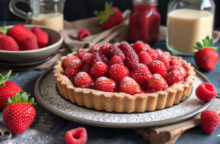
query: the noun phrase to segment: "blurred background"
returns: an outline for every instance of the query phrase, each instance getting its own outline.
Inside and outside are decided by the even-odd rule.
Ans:
[[[113,2],[113,5],[117,7],[123,11],[127,9],[132,9],[132,0],[66,0],[64,10],[64,16],[65,20],[71,21],[85,18],[92,17],[94,16],[93,12],[95,11],[93,10],[100,10],[104,9],[104,4],[106,1],[111,2]],[[9,4],[10,0],[0,0],[0,22],[6,21],[7,22],[23,21],[25,20],[19,18],[11,13],[9,9]],[[159,2],[158,9],[161,15],[161,25],[166,25],[167,5],[170,0],[159,0]],[[215,18],[215,29],[220,29],[220,0],[214,0],[216,5]],[[27,5],[19,3],[18,7],[26,11],[29,11],[29,7]]]

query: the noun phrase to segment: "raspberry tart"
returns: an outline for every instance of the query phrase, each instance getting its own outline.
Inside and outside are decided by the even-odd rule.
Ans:
[[[138,41],[133,45],[128,44],[127,42],[117,43],[112,45],[106,44],[102,46],[93,46],[90,50],[81,49],[76,53],[67,55],[57,62],[54,68],[54,74],[59,91],[62,96],[73,103],[90,108],[112,112],[125,112],[129,113],[136,112],[154,111],[158,109],[163,109],[167,107],[170,107],[181,102],[189,96],[195,79],[195,73],[193,68],[190,64],[178,57],[171,56],[168,52],[163,52],[160,50],[151,49],[150,46],[142,42]]]

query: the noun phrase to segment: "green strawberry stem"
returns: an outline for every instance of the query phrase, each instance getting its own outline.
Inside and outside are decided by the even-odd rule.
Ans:
[[[111,9],[112,7],[112,3],[110,3],[106,2],[105,5],[105,10],[103,11],[99,11],[95,10],[94,12],[95,16],[98,16],[99,18],[100,24],[102,24],[106,22],[108,22],[109,17],[117,12],[117,10],[115,9]]]
[[[27,98],[30,96],[28,93],[21,91],[16,95],[15,94],[12,98],[8,98],[8,105],[14,104],[17,103],[26,103],[32,105],[37,104],[35,103],[34,102],[34,98],[29,98],[31,99]]]
[[[209,48],[214,50],[217,51],[219,47],[214,47],[214,39],[212,38],[210,39],[208,35],[206,38],[201,41],[203,42],[197,42],[195,47],[194,45],[194,48],[199,50],[205,48]]]
[[[5,86],[5,82],[10,80],[18,76],[18,74],[15,75],[11,77],[12,71],[13,70],[9,70],[9,71],[4,77],[1,73],[0,76],[0,88]]]
[[[3,33],[7,35],[7,34],[10,29],[11,28],[5,26],[5,25],[1,27],[0,28],[0,33]]]

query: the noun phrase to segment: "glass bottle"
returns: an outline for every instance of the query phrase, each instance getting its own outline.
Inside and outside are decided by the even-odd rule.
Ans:
[[[214,19],[215,5],[213,1],[214,0],[171,0],[168,6],[167,23],[167,38],[166,42],[167,46],[168,49],[175,54],[186,55],[193,55],[196,50],[196,49],[192,48],[195,46],[196,42],[201,41],[207,36],[212,36]]]
[[[155,43],[157,41],[159,32],[160,20],[160,15],[157,9],[157,0],[133,0],[133,9],[131,15],[130,13],[129,22],[129,38],[130,42],[134,42],[133,43],[139,40],[140,40],[147,43],[151,45]]]

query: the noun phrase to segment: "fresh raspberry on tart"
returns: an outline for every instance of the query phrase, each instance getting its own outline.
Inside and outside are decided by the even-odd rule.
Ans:
[[[55,66],[54,75],[56,79],[58,87],[62,96],[74,103],[99,110],[122,112],[138,112],[151,111],[164,108],[179,103],[187,97],[189,94],[182,91],[190,91],[195,78],[195,73],[190,65],[185,61],[180,58],[170,56],[169,53],[151,49],[148,45],[139,41],[132,46],[126,42],[118,43],[112,45],[106,44],[97,48],[94,45],[89,51],[82,49],[78,51],[77,55],[71,54],[64,58]],[[181,98],[175,98],[174,102],[168,105],[166,105],[167,98],[165,99],[160,95],[167,95],[166,97],[170,95],[177,95],[178,93],[182,94]],[[175,84],[182,89],[176,89],[174,85]],[[170,89],[175,89],[175,93],[171,93]],[[104,104],[107,99],[108,101],[107,106]],[[157,105],[158,101],[160,104]]]

